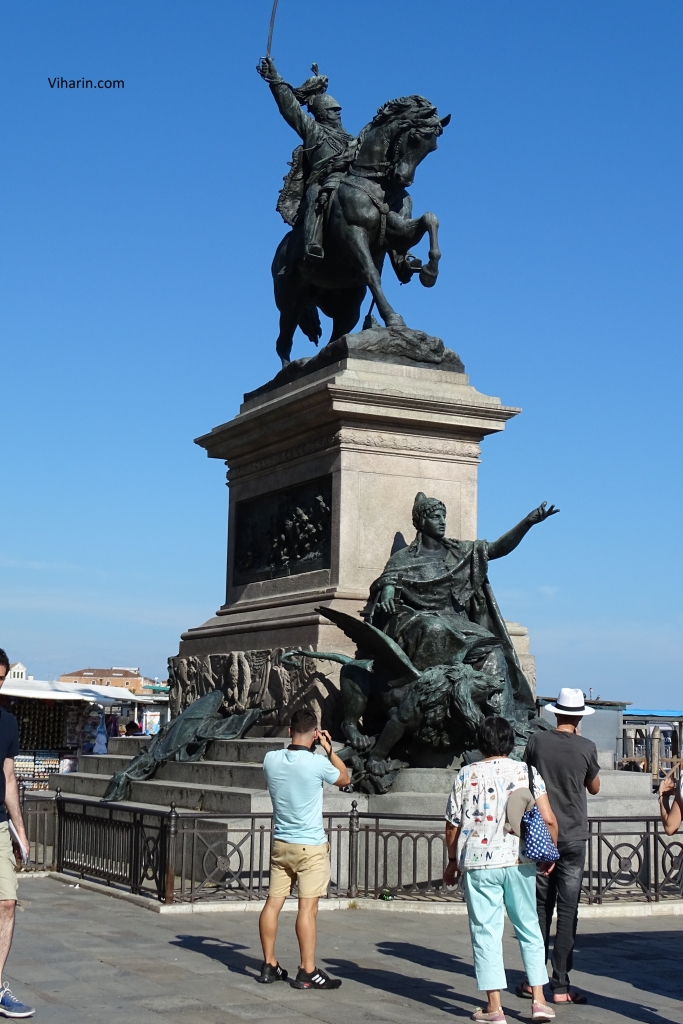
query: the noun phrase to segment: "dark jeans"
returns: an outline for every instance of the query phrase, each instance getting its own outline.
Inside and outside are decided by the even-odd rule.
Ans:
[[[573,964],[573,951],[577,927],[578,909],[586,852],[586,841],[563,844],[560,848],[560,858],[550,876],[537,875],[537,909],[540,928],[545,943],[546,961],[549,955],[549,936],[554,909],[557,904],[557,926],[552,958],[552,977],[550,982],[553,993],[565,993],[569,987],[569,973]]]

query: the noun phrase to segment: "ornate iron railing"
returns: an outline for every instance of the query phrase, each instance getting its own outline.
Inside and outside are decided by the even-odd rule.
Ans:
[[[651,901],[683,896],[683,834],[667,837],[659,818],[629,818],[589,819],[589,837],[583,893],[587,903],[600,904],[606,900],[639,898]]]
[[[145,807],[130,809],[92,799],[58,795],[54,801],[24,801],[33,867],[52,867],[167,902],[264,900],[268,892],[272,838],[271,814],[221,815]],[[447,858],[442,817],[359,813],[354,803],[351,813],[324,814],[324,823],[330,845],[331,877],[327,898],[376,898],[410,900],[462,901],[461,889],[444,888],[442,877]],[[617,900],[656,902],[680,897],[683,880],[683,835],[667,837],[658,818],[592,818],[587,852],[582,900],[592,905]]]
[[[172,903],[174,875],[169,870],[169,853],[173,846],[177,815],[174,810],[169,813],[157,808],[123,809],[119,804],[65,797],[58,790],[55,799],[55,843],[54,866],[58,872],[72,872],[83,878],[88,878],[124,888],[134,894],[149,896]]]

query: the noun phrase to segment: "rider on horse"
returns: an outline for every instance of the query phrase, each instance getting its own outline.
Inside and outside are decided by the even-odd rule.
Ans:
[[[313,261],[321,260],[325,256],[322,244],[324,218],[331,196],[356,154],[356,139],[343,128],[340,115],[341,107],[327,92],[328,79],[318,74],[317,66],[313,65],[314,76],[297,89],[283,80],[270,57],[261,59],[257,69],[262,78],[268,82],[281,114],[302,139],[303,145],[294,151],[291,172],[287,175],[277,208],[287,223],[291,224],[303,222],[306,259]],[[309,117],[300,109],[304,103],[313,117]]]

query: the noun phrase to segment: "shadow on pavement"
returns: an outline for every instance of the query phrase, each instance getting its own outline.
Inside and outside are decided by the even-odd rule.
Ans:
[[[601,977],[608,977],[656,995],[680,1000],[682,991],[680,972],[681,968],[681,950],[683,946],[683,930],[660,931],[596,932],[579,935],[576,940],[575,967],[586,973]]]
[[[577,942],[576,969],[603,979],[607,977],[665,997],[680,999],[680,946],[683,936],[680,931],[669,932],[609,933],[581,935]],[[377,951],[431,969],[453,972],[474,978],[474,968],[451,953],[406,942],[386,941],[377,944]],[[589,1002],[584,1013],[592,1007],[610,1011],[643,1024],[680,1024],[664,1015],[654,1006],[602,994],[596,984],[596,990],[587,991]],[[410,978],[402,978],[403,990],[410,997],[444,1009],[441,999],[446,998],[472,1002],[467,998],[455,993],[448,986]],[[512,1012],[522,1017],[530,1016],[530,1004],[513,996],[514,989],[524,978],[523,973],[507,969],[508,995],[504,1001],[509,1015],[510,996],[513,1004]],[[438,1001],[421,999],[420,988],[414,989],[416,984],[437,995]],[[356,980],[372,984],[365,971],[356,967]],[[572,1013],[580,1017],[582,1008],[572,1007]],[[654,966],[652,972],[646,971],[648,961]],[[655,973],[655,965],[668,967]]]
[[[377,992],[382,991],[395,995],[400,995],[454,1016],[469,1016],[469,1010],[453,1005],[454,1001],[463,1002],[476,1008],[482,1005],[481,999],[475,1000],[458,992],[449,985],[426,978],[418,978],[401,974],[387,970],[360,966],[352,961],[329,957],[324,959],[325,966],[334,974],[341,978],[355,981],[365,985]]]
[[[653,1006],[601,993],[600,980],[609,978],[665,998],[680,1000],[680,955],[681,931],[585,933],[577,939],[575,969],[595,977],[595,989],[586,989],[589,1002],[587,1007],[559,1008],[558,1021],[567,1011],[578,1021],[586,1021],[586,1012],[593,1018],[596,1009],[609,1011],[641,1024],[680,1024]],[[322,961],[331,972],[344,980],[352,980],[379,992],[399,994],[457,1018],[469,1016],[470,1010],[483,1005],[482,994],[474,998],[460,993],[452,986],[429,977],[415,977],[394,971],[362,966],[350,960],[327,957]],[[248,946],[203,935],[178,935],[170,944],[213,958],[232,972],[253,977],[260,972],[260,959],[248,954]],[[474,968],[454,954],[409,942],[383,941],[376,945],[378,952],[424,968],[474,978]],[[519,972],[512,970],[508,972],[509,992],[505,1002],[507,1012],[524,1018],[529,1016],[529,1004],[512,996],[515,985],[523,978]],[[510,1006],[511,1000],[520,1006]]]
[[[261,960],[250,955],[245,955],[241,950],[246,950],[250,947],[238,943],[230,942],[210,936],[178,935],[170,944],[193,952],[202,954],[215,960],[224,965],[229,971],[250,976],[260,974]]]
[[[474,967],[454,954],[417,945],[413,943],[393,941],[385,941],[376,944],[378,951],[384,954],[409,961],[423,967],[462,974],[475,979]]]

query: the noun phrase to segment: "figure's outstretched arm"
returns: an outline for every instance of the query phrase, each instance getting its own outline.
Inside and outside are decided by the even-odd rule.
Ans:
[[[264,57],[257,66],[257,70],[263,79],[268,82],[281,114],[286,121],[305,142],[307,129],[312,122],[303,111],[289,84],[284,81],[277,71],[272,58]]]
[[[561,511],[553,505],[547,508],[547,503],[543,502],[540,506],[528,514],[525,518],[509,531],[501,536],[498,540],[490,543],[488,547],[488,559],[495,559],[507,555],[515,549],[532,526]]]

